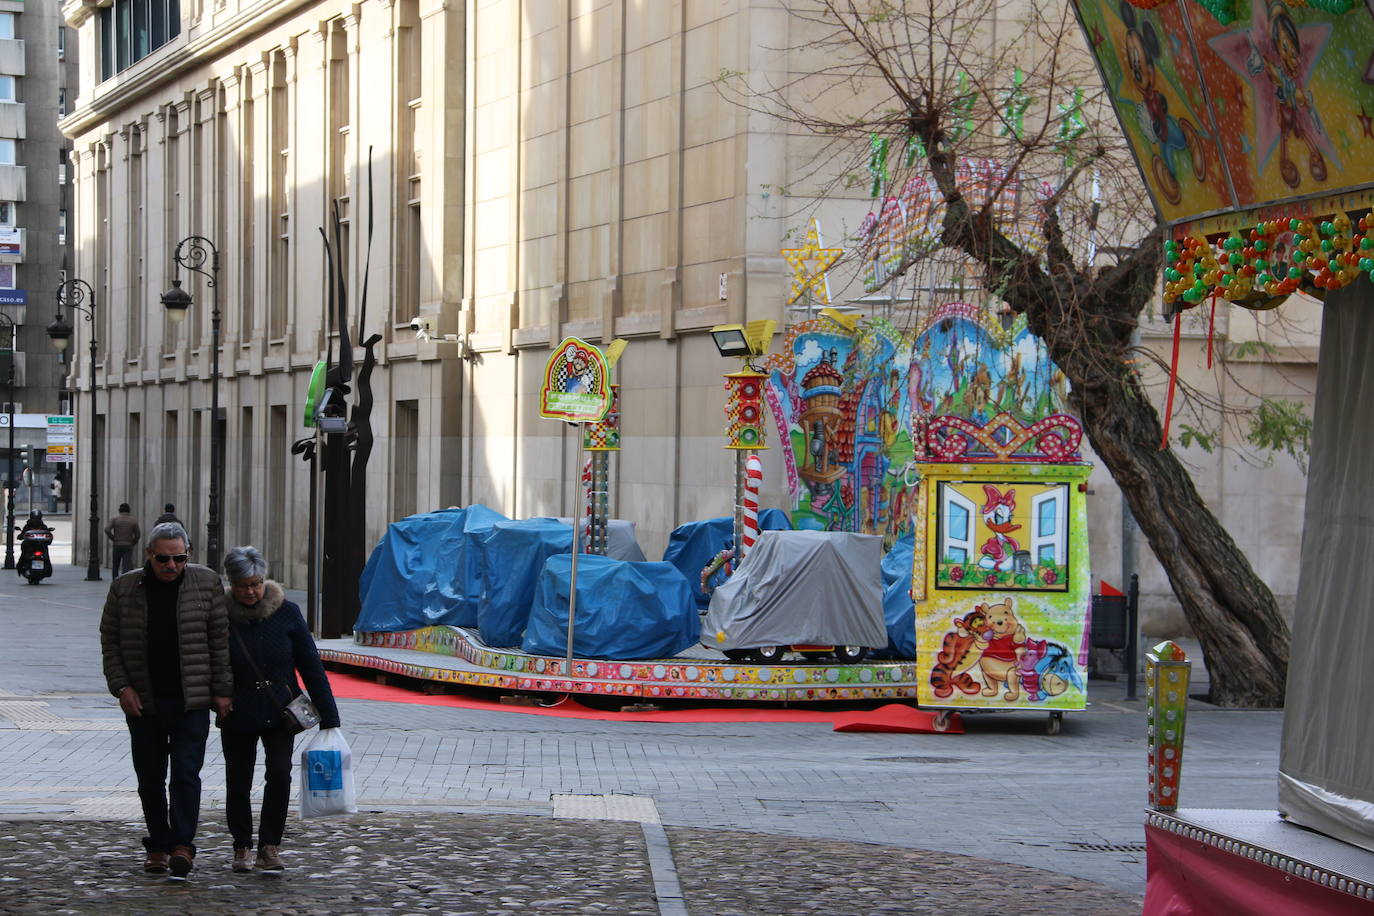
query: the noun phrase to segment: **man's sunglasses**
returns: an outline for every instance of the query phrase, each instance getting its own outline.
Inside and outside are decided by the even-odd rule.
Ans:
[[[174,555],[162,554],[156,554],[152,557],[156,562],[165,564],[170,561],[179,564],[186,563],[190,554],[183,553]]]

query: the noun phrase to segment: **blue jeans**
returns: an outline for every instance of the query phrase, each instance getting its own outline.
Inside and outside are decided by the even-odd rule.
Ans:
[[[200,808],[201,782],[200,776],[210,724],[209,710],[186,711],[169,702],[157,703],[157,711],[145,709],[141,717],[125,717],[130,733],[132,754],[148,835],[142,842],[148,851],[173,852],[175,846],[184,845],[193,849]]]

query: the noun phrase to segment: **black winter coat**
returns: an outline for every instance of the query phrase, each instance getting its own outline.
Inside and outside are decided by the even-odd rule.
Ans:
[[[301,693],[297,671],[304,680],[307,690],[321,717],[320,728],[340,727],[338,710],[316,647],[299,607],[286,599],[280,585],[268,580],[263,599],[254,607],[241,606],[226,588],[225,600],[230,622],[229,650],[234,679],[233,708],[231,714],[218,724],[222,729],[239,732],[270,731],[281,726],[281,708]],[[271,680],[272,686],[259,689],[258,684],[261,679]],[[250,652],[258,670],[250,663],[246,652]]]

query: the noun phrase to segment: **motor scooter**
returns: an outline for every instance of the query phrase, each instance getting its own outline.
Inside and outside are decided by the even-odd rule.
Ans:
[[[49,546],[54,538],[51,531],[39,529],[31,529],[20,533],[20,554],[16,569],[20,576],[27,578],[30,584],[37,584],[52,574],[52,566],[49,553]]]

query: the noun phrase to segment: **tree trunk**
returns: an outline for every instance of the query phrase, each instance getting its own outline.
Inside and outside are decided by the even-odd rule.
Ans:
[[[1070,399],[1094,448],[1122,490],[1136,520],[1166,572],[1174,592],[1203,648],[1211,681],[1210,701],[1222,706],[1282,707],[1290,645],[1289,632],[1270,591],[1226,530],[1210,512],[1171,449],[1160,450],[1161,428],[1155,412],[1133,375],[1114,390],[1075,386]]]

